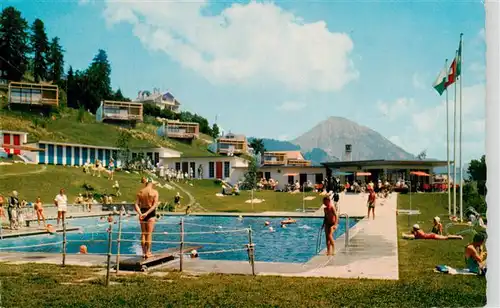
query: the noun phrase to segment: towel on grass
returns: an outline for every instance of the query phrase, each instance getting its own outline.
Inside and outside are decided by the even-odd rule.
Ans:
[[[470,270],[468,269],[456,269],[446,265],[438,265],[434,270],[435,272],[447,274],[456,275],[477,275],[476,273],[468,271]]]

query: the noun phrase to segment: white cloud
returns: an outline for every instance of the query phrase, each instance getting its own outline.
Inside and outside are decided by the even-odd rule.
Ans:
[[[440,103],[430,108],[420,108],[418,102],[413,103],[406,113],[407,121],[408,124],[404,130],[396,133],[388,139],[410,152],[416,154],[424,149],[428,149],[429,157],[438,155],[441,158],[446,157],[446,101]],[[463,162],[483,154],[485,150],[485,88],[484,84],[478,84],[473,86],[463,88],[462,108],[463,118],[463,130],[462,138],[463,142],[462,146],[464,155]],[[454,103],[453,96],[450,94],[449,107],[449,126],[451,154],[453,156],[453,142],[454,138],[453,133],[453,109]],[[392,105],[396,107],[398,101],[403,101],[406,99],[399,99]],[[457,121],[457,140],[458,142],[459,124]],[[460,113],[457,107],[457,118]],[[401,117],[406,116],[401,113]],[[412,101],[410,98],[405,100]],[[386,104],[390,108],[390,104]]]
[[[409,110],[413,108],[414,104],[414,100],[410,98],[399,98],[393,103],[387,103],[381,101],[377,102],[377,108],[381,114],[389,120],[392,121],[396,120],[399,117],[403,117],[407,114]]]
[[[287,141],[290,140],[289,135],[285,134],[281,134],[283,135],[279,135],[277,138],[277,140],[283,141]]]
[[[421,81],[421,78],[418,73],[414,73],[412,77],[412,80],[414,88],[419,89],[423,89],[427,88],[425,84]]]
[[[287,102],[284,102],[280,105],[276,107],[277,110],[284,111],[298,111],[304,109],[306,106],[306,104],[302,102],[289,101],[285,101]]]
[[[277,83],[294,90],[338,91],[359,76],[350,57],[354,45],[348,34],[331,32],[324,21],[306,23],[299,17],[271,3],[263,3],[233,4],[218,15],[206,15],[207,1],[164,1],[160,2],[142,1],[122,1],[108,0],[106,4],[104,15],[109,26],[123,21],[133,26],[133,32],[148,49],[163,52],[183,66],[196,72],[215,84],[220,83],[231,84],[240,83]]]

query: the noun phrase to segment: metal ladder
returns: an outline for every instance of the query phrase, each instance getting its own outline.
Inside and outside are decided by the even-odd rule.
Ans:
[[[347,250],[349,245],[349,216],[347,213],[343,213],[339,215],[339,218],[344,217],[345,219],[345,232],[344,237],[345,235],[345,242],[344,240],[345,245],[345,249]],[[316,254],[318,254],[320,250],[321,244],[322,235],[321,232],[323,230],[324,226],[323,224],[319,229],[317,237]]]

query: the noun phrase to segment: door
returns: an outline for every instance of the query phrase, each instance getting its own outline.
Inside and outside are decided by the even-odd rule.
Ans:
[[[3,144],[8,145],[10,145],[11,141],[10,134],[4,134],[3,137]],[[4,148],[5,152],[9,154],[11,153],[10,148]]]
[[[82,146],[82,164],[86,164],[89,160],[88,153],[89,155],[88,151],[88,148],[83,148]]]
[[[191,174],[191,169],[193,173],[192,176],[195,177],[196,177],[197,174],[195,173],[197,172],[196,167],[196,163],[194,162],[190,162],[190,176]]]
[[[55,153],[54,149],[54,145],[50,144],[48,146],[48,163],[50,164],[54,164]]]
[[[66,159],[65,164],[68,165],[72,165],[72,149],[74,149],[70,146],[67,146],[66,149]]]
[[[77,166],[81,165],[80,160],[80,147],[74,147],[74,165],[78,165]]]
[[[98,160],[102,163],[104,163],[104,153],[103,149],[98,149]]]
[[[89,148],[90,158],[90,163],[95,164],[96,157],[95,153],[96,154],[95,148]]]
[[[265,178],[268,182],[271,177],[271,172],[265,172]]]
[[[189,169],[189,163],[187,162],[182,162],[182,171],[183,173],[187,173]]]
[[[44,164],[46,163],[45,159],[46,149],[46,145],[44,144],[39,144],[39,148],[44,150],[39,152],[38,151],[39,159],[39,164]]]
[[[300,174],[299,177],[299,183],[302,187],[307,181],[307,174]]]
[[[22,145],[20,143],[20,135],[18,135],[14,134],[13,137],[13,145],[18,146]],[[13,151],[15,155],[19,155],[21,154],[21,150],[19,149],[14,149],[14,151]]]
[[[63,146],[58,145],[57,147],[56,145],[56,158],[57,156],[56,164],[63,164]]]
[[[222,171],[223,167],[222,169],[223,165],[222,162],[218,161],[217,163],[216,161],[216,178],[218,179],[222,179],[223,175],[223,169]]]
[[[315,176],[315,184],[322,184],[323,182],[323,174],[321,173],[317,173]]]
[[[294,176],[293,175],[289,175],[288,178],[288,184],[294,184]]]

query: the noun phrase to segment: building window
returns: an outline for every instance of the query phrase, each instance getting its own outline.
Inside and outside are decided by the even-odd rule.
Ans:
[[[175,170],[178,171],[181,169],[181,163],[180,162],[176,162],[175,165]]]
[[[265,172],[265,179],[268,181],[271,177],[271,173],[269,172]]]
[[[215,176],[215,166],[214,162],[209,162],[209,178],[214,178]]]
[[[228,161],[224,162],[224,178],[229,178],[230,176],[230,162],[226,162]]]

